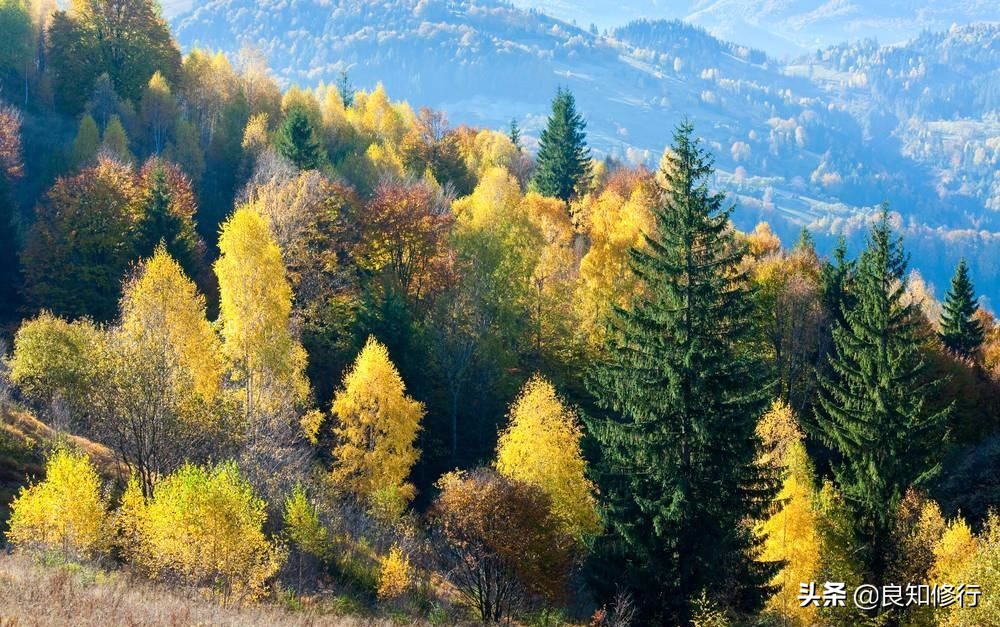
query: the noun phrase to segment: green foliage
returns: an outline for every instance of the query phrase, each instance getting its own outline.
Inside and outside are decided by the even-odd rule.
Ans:
[[[662,203],[654,211],[656,230],[646,236],[646,247],[632,251],[630,268],[643,285],[627,310],[616,310],[603,356],[589,378],[589,385],[608,418],[590,420],[591,431],[602,447],[601,491],[605,501],[608,535],[599,545],[606,593],[614,583],[629,587],[645,619],[680,625],[691,618],[689,605],[701,589],[712,589],[733,609],[751,611],[759,608],[775,567],[754,559],[760,541],[744,523],[747,519],[759,519],[775,487],[755,464],[760,443],[754,429],[767,401],[766,367],[754,345],[753,301],[746,278],[739,268],[744,255],[730,228],[723,195],[709,192],[710,159],[692,136],[693,128],[686,123],[679,126],[662,172],[666,180]]]
[[[133,156],[128,147],[129,141],[126,132],[119,116],[113,114],[104,130],[101,147],[107,154],[123,163],[130,163],[134,160]]]
[[[575,100],[571,92],[560,88],[552,104],[552,111],[546,127],[541,134],[539,149],[537,156],[537,169],[534,176],[533,182],[539,193],[568,201],[575,193],[578,187],[590,173],[590,155],[585,143],[585,122],[575,107]]]
[[[71,160],[73,167],[80,168],[91,164],[97,153],[100,143],[99,131],[96,123],[93,117],[86,113],[81,119],[76,136],[73,142]]]
[[[288,537],[298,550],[311,555],[322,558],[327,554],[327,530],[321,523],[315,507],[308,499],[304,488],[299,483],[286,499],[284,506],[283,520]]]
[[[99,376],[96,366],[102,348],[103,340],[100,330],[88,321],[67,322],[47,312],[42,312],[39,316],[22,324],[15,337],[14,352],[9,364],[11,381],[19,387],[28,399],[40,407],[46,408],[55,398],[67,403],[70,410],[85,411],[87,399],[97,384]]]
[[[956,268],[945,302],[942,316],[940,337],[946,348],[964,358],[972,358],[984,342],[984,331],[981,323],[975,316],[979,308],[966,262],[963,258]]]
[[[301,169],[306,170],[319,169],[325,160],[325,156],[317,136],[316,130],[310,121],[306,111],[302,106],[292,106],[288,112],[284,121],[278,130],[275,145],[279,153]]]
[[[925,404],[936,383],[926,380],[918,346],[916,310],[906,299],[906,259],[900,239],[893,233],[887,208],[870,231],[867,247],[858,264],[854,287],[857,303],[847,311],[845,323],[836,325],[833,332],[835,350],[829,361],[833,374],[821,377],[821,389],[814,428],[817,436],[839,456],[833,473],[853,517],[856,551],[872,584],[884,583],[890,557],[893,520],[897,507],[907,489],[928,480],[938,468],[935,458],[941,447],[944,424],[948,411],[930,411]]]

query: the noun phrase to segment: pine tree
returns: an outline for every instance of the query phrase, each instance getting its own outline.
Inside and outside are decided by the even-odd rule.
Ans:
[[[279,152],[302,170],[314,170],[320,167],[324,159],[323,151],[312,124],[309,119],[306,110],[301,106],[293,106],[288,112],[286,117],[278,132],[276,146]]]
[[[949,410],[930,412],[926,402],[936,382],[927,379],[919,352],[918,312],[906,300],[906,258],[901,239],[893,234],[886,207],[869,234],[868,245],[860,259],[852,289],[857,300],[833,330],[834,350],[829,358],[830,374],[820,376],[821,390],[813,427],[819,439],[839,457],[833,464],[834,477],[852,515],[855,554],[864,567],[868,583],[884,584],[891,556],[894,513],[907,489],[931,477],[938,467],[933,457],[942,444],[944,421]]]
[[[509,133],[509,138],[511,142],[517,149],[521,149],[521,131],[516,119],[517,118],[512,118],[510,122]]]
[[[575,107],[575,100],[571,92],[560,88],[552,104],[552,111],[547,124],[541,135],[534,183],[539,193],[566,201],[572,197],[578,184],[586,178],[590,171],[590,154],[585,142],[585,122]]]
[[[961,357],[968,358],[972,357],[984,342],[984,333],[981,322],[974,316],[979,308],[975,298],[975,292],[964,257],[956,268],[946,299],[942,316],[940,338],[946,347]]]
[[[824,307],[833,324],[846,324],[845,311],[852,308],[855,300],[854,295],[850,288],[856,269],[856,262],[847,259],[847,246],[845,238],[841,235],[833,254],[833,262],[824,262],[821,274],[821,279]]]
[[[777,484],[756,462],[761,445],[754,426],[765,408],[769,386],[761,374],[767,371],[753,345],[752,296],[746,276],[739,268],[745,254],[728,223],[732,207],[723,207],[724,195],[710,192],[705,184],[712,174],[711,159],[692,136],[692,126],[685,122],[675,131],[673,151],[667,156],[662,174],[666,181],[660,205],[654,211],[656,229],[645,237],[645,246],[632,250],[630,268],[642,285],[628,309],[616,309],[605,350],[606,358],[593,369],[587,385],[609,417],[587,421],[603,450],[601,492],[605,499],[607,534],[597,549],[609,572],[622,584],[632,592],[646,620],[666,624],[687,624],[692,600],[706,590],[734,610],[758,610],[776,565],[755,560],[761,544],[745,521],[760,518]]]

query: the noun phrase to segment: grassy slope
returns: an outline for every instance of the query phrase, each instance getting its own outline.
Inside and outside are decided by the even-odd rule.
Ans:
[[[78,436],[60,434],[28,413],[16,410],[0,404],[0,533],[4,532],[9,515],[9,503],[21,488],[31,480],[42,478],[44,471],[43,452],[56,441],[63,439],[88,454],[104,476],[113,476],[118,472],[113,453],[104,446]]]
[[[212,601],[187,592],[151,583],[120,571],[108,572],[73,565],[55,567],[38,565],[25,555],[0,555],[0,625],[102,627],[109,625],[157,625],[300,626],[375,627],[393,625],[388,619],[338,616],[309,610],[292,612],[273,605],[238,608],[225,608]]]

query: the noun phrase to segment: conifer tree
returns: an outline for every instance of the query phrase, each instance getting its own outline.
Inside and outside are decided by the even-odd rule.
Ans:
[[[752,297],[746,275],[739,268],[745,254],[727,221],[733,208],[724,206],[724,194],[709,192],[706,183],[712,173],[711,158],[692,136],[692,125],[683,122],[675,132],[673,149],[666,157],[662,174],[666,183],[659,206],[654,209],[655,229],[645,237],[645,246],[631,251],[630,269],[642,284],[628,309],[616,309],[602,359],[587,381],[606,417],[588,422],[602,449],[601,492],[605,499],[608,534],[597,547],[609,573],[619,582],[629,588],[648,624],[688,624],[691,603],[705,591],[733,610],[758,610],[776,565],[756,560],[761,544],[746,521],[760,518],[777,485],[756,462],[761,443],[754,429],[767,401],[766,369],[753,345]]]
[[[590,172],[590,154],[585,142],[585,122],[575,107],[575,100],[571,92],[560,88],[552,104],[552,111],[546,127],[541,134],[534,183],[539,193],[567,201],[573,196],[577,186]]]
[[[856,302],[846,313],[844,324],[836,324],[833,331],[834,350],[829,358],[830,374],[820,376],[821,389],[814,428],[818,436],[839,458],[833,465],[834,477],[852,516],[855,551],[869,583],[880,586],[884,581],[890,563],[894,514],[907,489],[931,477],[937,468],[933,455],[940,449],[947,410],[934,412],[925,403],[936,382],[927,379],[919,352],[917,313],[906,300],[906,258],[901,239],[892,232],[886,207],[869,234],[867,248],[861,256],[853,286]]]
[[[278,132],[276,146],[280,154],[289,160],[302,170],[312,170],[320,167],[324,159],[323,151],[313,126],[304,107],[300,106],[292,106]]]
[[[79,168],[89,164],[96,156],[100,142],[99,131],[94,119],[91,115],[87,114],[82,117],[76,137],[73,142],[71,158],[73,167]]]
[[[975,298],[975,292],[964,257],[956,268],[944,305],[944,309],[941,320],[941,330],[940,337],[946,348],[962,357],[968,358],[974,355],[985,339],[981,322],[974,316],[979,308]]]
[[[517,149],[521,149],[521,131],[516,119],[517,118],[512,118],[510,122],[509,133],[509,138],[511,142]]]

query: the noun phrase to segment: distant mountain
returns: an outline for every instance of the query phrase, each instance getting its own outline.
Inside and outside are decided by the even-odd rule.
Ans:
[[[515,0],[515,4],[524,8],[533,8],[570,22],[574,20],[583,26],[594,24],[601,28],[612,28],[636,19],[679,19],[705,28],[715,36],[762,49],[773,55],[799,54],[848,41],[876,38],[883,44],[897,43],[917,36],[925,30],[945,31],[955,24],[966,25],[977,22],[1000,21],[1000,4],[994,0],[623,0],[612,2],[601,0]]]
[[[367,89],[382,81],[392,97],[444,110],[453,122],[500,128],[516,116],[530,139],[542,129],[549,101],[559,85],[571,88],[588,121],[588,137],[597,154],[655,165],[677,122],[689,116],[717,158],[718,180],[739,204],[736,223],[744,229],[765,218],[788,243],[803,225],[815,229],[823,246],[843,232],[858,247],[866,218],[883,199],[901,214],[916,266],[942,290],[960,254],[970,257],[978,282],[1000,303],[1000,122],[997,111],[997,63],[1000,29],[986,26],[956,28],[942,34],[925,34],[905,46],[881,47],[869,42],[833,47],[786,64],[750,48],[725,42],[692,25],[676,21],[637,21],[600,36],[544,14],[489,0],[212,0],[172,20],[182,46],[215,48],[234,55],[247,42],[265,51],[277,75],[286,82],[308,84],[334,80],[346,68],[355,84]]]

